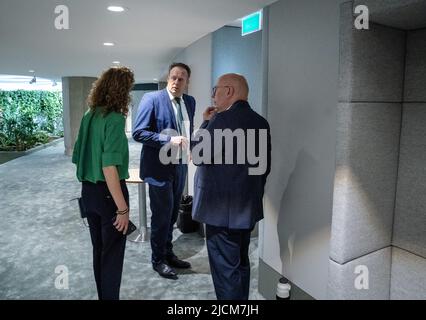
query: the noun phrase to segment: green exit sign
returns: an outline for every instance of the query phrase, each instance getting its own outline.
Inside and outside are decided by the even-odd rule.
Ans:
[[[242,36],[243,36],[262,30],[262,11],[259,11],[242,18]]]

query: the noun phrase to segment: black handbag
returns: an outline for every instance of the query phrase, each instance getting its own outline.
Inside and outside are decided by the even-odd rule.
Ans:
[[[87,212],[84,205],[82,197],[78,197],[80,198],[76,198],[78,199],[78,203],[80,212],[80,215],[82,219],[87,218]]]
[[[193,220],[192,217],[192,203],[193,199],[192,196],[186,195],[182,197],[177,220],[177,226],[182,233],[190,233],[198,231],[199,227],[199,223],[198,222]]]

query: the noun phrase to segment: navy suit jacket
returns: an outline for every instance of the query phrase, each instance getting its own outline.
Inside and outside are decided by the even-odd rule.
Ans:
[[[162,90],[145,94],[140,102],[133,132],[133,136],[134,140],[142,143],[143,145],[141,152],[140,171],[140,178],[149,183],[161,183],[172,180],[175,168],[175,164],[169,164],[165,165],[161,163],[159,156],[160,149],[170,141],[172,135],[162,132],[165,130],[172,129],[177,131],[177,126],[172,104],[166,88]],[[194,97],[184,94],[183,98],[190,121],[190,135],[193,131],[193,121],[196,103]]]
[[[215,226],[233,229],[252,229],[258,221],[263,218],[263,197],[266,178],[270,171],[271,152],[270,129],[268,121],[252,110],[247,101],[238,101],[227,111],[219,113],[209,121],[205,121],[201,127],[209,131],[213,146],[215,142],[213,133],[215,129],[232,129],[230,130],[243,129],[246,139],[248,129],[266,129],[267,135],[265,154],[260,155],[266,160],[266,171],[260,175],[249,175],[249,168],[257,165],[250,165],[247,160],[242,164],[236,163],[236,139],[234,139],[234,164],[228,164],[213,164],[197,164],[195,146],[193,156],[194,164],[198,166],[196,171],[194,184],[193,219],[200,222]],[[256,155],[259,155],[259,131],[256,130]],[[216,155],[225,159],[225,151],[222,147]],[[214,147],[212,147],[211,154],[214,159]]]

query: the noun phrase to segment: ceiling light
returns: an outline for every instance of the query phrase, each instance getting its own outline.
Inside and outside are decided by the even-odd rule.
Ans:
[[[119,6],[109,6],[107,9],[112,12],[122,12],[126,10],[123,7]]]
[[[111,63],[116,64],[120,64],[120,61],[114,61]]]
[[[114,43],[110,42],[106,42],[102,44],[105,46],[114,46]]]
[[[32,70],[27,71],[30,73],[34,73],[36,71]]]

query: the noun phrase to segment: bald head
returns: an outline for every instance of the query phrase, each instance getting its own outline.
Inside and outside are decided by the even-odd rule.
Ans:
[[[248,96],[249,90],[247,80],[242,76],[234,73],[230,73],[220,76],[217,82],[216,89],[212,97],[218,112],[222,112],[239,100],[248,101]]]
[[[243,100],[247,101],[248,99],[249,88],[248,85],[247,80],[241,75],[233,73],[229,73],[224,75],[219,78],[218,83],[220,83],[225,86],[229,86],[233,88],[234,90],[234,94],[235,102],[239,100]]]

